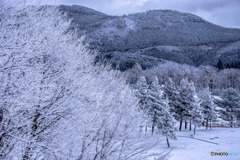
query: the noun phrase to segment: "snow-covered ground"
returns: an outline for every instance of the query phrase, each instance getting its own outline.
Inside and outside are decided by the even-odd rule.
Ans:
[[[214,128],[211,130],[206,130],[205,128],[197,129],[196,135],[193,136],[193,131],[184,130],[181,132],[177,132],[177,141],[170,140],[171,148],[167,148],[165,138],[161,142],[161,146],[157,149],[163,150],[167,153],[170,153],[163,159],[172,160],[227,160],[236,160],[240,159],[240,128]],[[218,156],[211,156],[211,152],[225,152],[237,154],[238,155]],[[160,158],[155,158],[157,160]]]

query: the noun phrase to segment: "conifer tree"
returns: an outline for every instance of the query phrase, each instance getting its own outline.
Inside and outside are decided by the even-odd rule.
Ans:
[[[170,111],[174,113],[176,107],[177,108],[179,105],[178,101],[179,99],[179,93],[178,88],[175,83],[171,78],[167,78],[169,79],[165,82],[164,89],[164,93],[163,93],[165,97],[169,100]],[[175,118],[177,117],[175,116],[174,116]]]
[[[213,100],[213,98],[209,89],[210,88],[206,88],[199,92],[199,96],[201,100],[201,105],[203,117],[206,122],[206,129],[208,129],[208,124],[210,121],[210,130],[211,128],[211,123],[212,121],[217,119],[217,114],[215,110],[215,104]]]
[[[187,79],[182,79],[180,85],[179,89],[180,101],[180,110],[179,114],[180,122],[180,131],[181,129],[181,122],[184,121],[190,121],[194,124],[195,128],[201,123],[202,117],[201,112],[200,103],[197,96],[193,82],[188,82]]]
[[[224,67],[223,63],[220,58],[219,60],[216,67],[220,70],[222,70]]]
[[[181,119],[181,115],[180,114],[182,110],[180,104],[180,97],[178,88],[174,82],[170,77],[165,83],[163,90],[164,89],[163,95],[168,99],[168,103],[169,105],[170,111],[173,115],[176,120],[180,122],[180,126],[179,130],[181,130],[182,123]]]
[[[201,101],[197,95],[193,82],[190,83],[191,97],[193,97],[192,101],[190,103],[190,108],[189,106],[190,112],[190,124],[193,123],[194,125],[194,135],[196,132],[196,127],[200,127],[203,117],[202,114],[202,108],[200,107]]]
[[[136,94],[139,99],[140,99],[139,104],[140,102],[140,108],[144,110],[146,110],[147,102],[148,104],[149,92],[149,86],[145,77],[142,76],[142,78],[141,76],[137,82],[137,86],[136,84],[137,91]]]
[[[163,90],[158,83],[158,80],[156,76],[155,78],[151,85],[150,86],[150,97],[152,105],[151,105],[149,113],[151,113],[153,119],[154,125],[155,126],[157,127],[160,134],[166,136],[167,143],[168,147],[170,147],[169,138],[175,139],[176,137],[174,131],[175,120],[174,119],[172,114],[169,109],[168,101],[163,95]]]
[[[163,97],[163,91],[158,83],[158,79],[156,77],[155,80],[150,84],[152,85],[147,85],[145,77],[141,77],[137,83],[137,87],[139,87],[139,89],[138,94],[141,100],[140,99],[140,104],[147,114],[152,124],[152,135],[154,131],[154,127],[157,127],[158,131],[161,135],[166,136],[168,147],[170,147],[169,140],[168,138],[176,138],[174,131],[174,127],[175,121],[172,114],[169,110],[169,107],[167,99]]]
[[[220,117],[224,120],[229,122],[231,127],[234,127],[237,122],[239,117],[240,107],[240,96],[239,92],[235,89],[231,88],[227,89],[226,89],[221,96],[221,100],[217,102],[223,109],[220,112]]]

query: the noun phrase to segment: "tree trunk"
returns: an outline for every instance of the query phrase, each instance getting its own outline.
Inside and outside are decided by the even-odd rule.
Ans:
[[[24,159],[22,160],[29,160],[30,158],[30,150],[31,150],[29,146],[27,148],[26,146],[25,152],[22,158]]]
[[[213,80],[210,80],[210,82],[209,87],[211,92],[212,92],[213,86]]]
[[[212,125],[210,120],[210,129],[212,129]]]
[[[141,137],[143,132],[143,126],[140,126],[139,129],[139,133],[140,131],[139,137]]]
[[[194,136],[196,132],[196,124],[194,124]]]
[[[145,131],[145,135],[147,135],[147,127],[146,125]]]
[[[181,118],[180,123],[179,131],[181,131],[182,127],[182,120]]]
[[[189,127],[189,131],[191,131],[191,122],[190,120]]]
[[[206,121],[206,131],[208,128],[208,118]]]
[[[170,147],[170,143],[169,142],[168,137],[166,137],[168,147]]]
[[[152,136],[154,132],[154,125],[152,125]]]
[[[187,129],[187,121],[185,121],[185,129]]]

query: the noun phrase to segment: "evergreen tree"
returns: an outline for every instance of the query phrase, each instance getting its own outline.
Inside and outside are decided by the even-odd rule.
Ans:
[[[190,116],[191,114],[190,121],[190,126],[192,122],[194,125],[194,135],[196,132],[196,127],[200,127],[203,117],[202,114],[202,108],[200,106],[201,102],[197,95],[193,82],[190,83],[190,88],[192,92],[191,93],[193,98],[190,104],[191,107],[188,108],[192,108],[190,110]]]
[[[149,86],[145,77],[142,76],[142,78],[141,76],[137,82],[137,86],[136,84],[137,91],[136,94],[139,99],[140,99],[139,104],[140,102],[140,108],[144,110],[146,110],[146,107],[148,103],[149,95]]]
[[[186,79],[182,79],[184,80],[181,80],[179,89],[180,101],[180,109],[181,109],[179,113],[180,123],[180,131],[181,129],[181,125],[183,120],[186,121],[190,121],[190,123],[193,123],[195,127],[201,123],[202,116],[201,113],[200,103],[197,96],[193,82],[189,83]]]
[[[139,105],[141,110],[147,115],[148,115],[149,104],[148,100],[149,102],[149,86],[145,77],[144,76],[140,76],[138,80],[136,86],[136,95],[139,99]],[[146,124],[145,131],[146,133],[147,131],[148,126]],[[141,126],[139,127],[144,127],[142,126]]]
[[[224,120],[229,122],[231,127],[234,127],[235,123],[236,124],[239,117],[240,107],[240,94],[236,89],[230,88],[228,89],[227,89],[223,92],[222,97],[221,95],[222,100],[218,101],[218,104],[223,108],[220,112],[220,117]]]
[[[194,124],[194,135],[196,132],[196,128],[197,126],[200,127],[202,120],[202,116],[201,112],[200,103],[193,103],[192,106],[193,107],[191,111],[190,112],[191,116],[190,121],[190,125],[193,124]]]
[[[149,115],[151,116],[153,123],[153,128],[155,125],[158,129],[160,134],[166,136],[168,147],[170,147],[169,141],[168,138],[172,138],[175,139],[176,137],[174,131],[175,120],[174,119],[172,114],[169,110],[168,100],[163,96],[163,91],[159,84],[158,85],[158,80],[156,77],[155,79],[150,86],[149,97],[150,106],[149,111]]]
[[[201,123],[202,117],[201,113],[200,102],[197,96],[195,89],[194,84],[187,81],[187,79],[182,79],[179,87],[177,87],[170,77],[167,82],[165,84],[164,91],[164,95],[169,98],[169,103],[171,111],[174,115],[175,119],[179,121],[180,123],[179,129],[181,132],[183,120],[184,122],[185,120],[185,128],[187,128],[187,122],[190,121],[190,131],[191,129],[191,124],[192,122],[195,126],[195,127],[199,125]]]
[[[209,89],[210,88],[206,88],[199,92],[199,96],[201,100],[201,105],[203,117],[206,122],[206,129],[208,129],[208,122],[210,122],[210,129],[211,127],[211,123],[212,121],[217,119],[217,114],[215,110],[215,105],[213,101],[213,96],[212,98],[211,93]]]
[[[179,88],[179,99],[178,101],[179,105],[178,110],[175,111],[179,117],[177,118],[180,119],[180,126],[179,130],[181,131],[182,126],[182,122],[184,121],[188,121],[190,119],[191,115],[190,116],[191,105],[191,101],[193,101],[193,96],[192,96],[189,84],[186,79],[182,79],[184,80],[181,80]]]
[[[181,120],[181,113],[182,109],[180,105],[180,99],[179,92],[178,88],[174,82],[171,78],[167,78],[169,79],[165,82],[164,89],[164,93],[163,91],[164,96],[168,99],[169,102],[168,102],[170,110],[170,111],[173,115],[176,120],[180,122],[180,126],[179,130],[181,130],[182,121]]]
[[[173,117],[169,110],[169,108],[168,101],[163,96],[163,92],[159,84],[158,85],[158,80],[156,77],[155,80],[150,84],[152,85],[148,85],[145,77],[140,77],[138,83],[137,81],[137,86],[138,90],[137,94],[140,99],[140,105],[142,109],[144,109],[148,116],[152,124],[152,135],[154,131],[154,127],[157,127],[159,133],[162,135],[166,136],[168,147],[170,147],[169,141],[168,138],[176,138],[174,131],[174,126],[175,122]]]
[[[179,92],[177,87],[173,80],[171,78],[167,78],[169,79],[165,82],[164,91],[164,93],[163,93],[165,97],[169,100],[170,111],[174,113],[176,107],[177,108],[179,105],[178,101],[179,97]],[[178,116],[174,115],[175,118]]]
[[[154,132],[154,128],[158,122],[160,117],[162,116],[162,105],[164,105],[164,104],[161,98],[161,89],[158,83],[156,78],[149,87],[150,87],[149,89],[148,106],[148,113],[152,120],[152,135]]]
[[[222,70],[224,68],[223,63],[220,58],[219,60],[216,67],[220,70]]]
[[[165,136],[166,136],[167,144],[169,148],[170,146],[168,138],[175,139],[176,139],[176,136],[174,130],[175,121],[173,116],[169,110],[168,109],[168,105],[169,104],[165,103],[165,106],[162,107],[166,107],[166,108],[162,110],[163,114],[163,115],[160,116],[157,123],[157,127],[160,133],[161,134]]]

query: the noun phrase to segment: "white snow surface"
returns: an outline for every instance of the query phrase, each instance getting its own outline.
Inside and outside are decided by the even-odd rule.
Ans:
[[[161,159],[170,160],[235,160],[240,159],[240,128],[214,128],[206,130],[203,126],[202,128],[196,130],[196,135],[193,135],[193,131],[189,131],[184,129],[181,132],[177,131],[177,140],[170,140],[170,148],[167,147],[165,137],[160,138],[160,146],[154,148],[154,150],[158,150],[165,151],[165,156],[160,158],[158,157],[153,157],[148,160],[163,160]],[[211,152],[225,152],[238,154],[233,156],[211,156]]]

